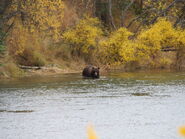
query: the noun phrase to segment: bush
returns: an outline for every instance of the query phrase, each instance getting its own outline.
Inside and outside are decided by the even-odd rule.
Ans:
[[[40,40],[39,33],[35,32],[31,33],[28,29],[21,25],[21,23],[17,22],[19,23],[16,23],[12,31],[8,37],[7,39],[7,43],[9,47],[9,54],[15,58],[16,62],[17,63],[22,65],[33,66],[41,66],[45,65],[46,61],[44,57],[41,52],[42,52],[44,48],[43,47],[42,41]]]
[[[180,29],[175,29],[170,21],[167,20],[163,18],[159,19],[157,23],[156,23],[150,27],[140,32],[140,33],[137,37],[136,41],[137,45],[137,55],[142,59],[147,59],[154,68],[156,64],[160,62],[157,61],[161,61],[162,66],[163,65],[167,65],[167,63],[171,63],[170,62],[163,59],[159,59],[162,52],[161,53],[161,49],[166,48],[172,48],[182,51],[181,49],[185,48],[185,33],[183,29],[179,28]]]
[[[135,51],[134,44],[130,39],[129,41],[129,37],[133,35],[131,32],[130,32],[125,28],[121,28],[116,31],[112,33],[108,39],[101,42],[100,43],[100,49],[101,53],[103,56],[102,60],[106,59],[105,60],[105,61],[112,64],[117,63],[125,63],[130,61],[134,61],[135,59],[134,55]]]
[[[83,57],[89,56],[89,59],[93,52],[94,53],[97,48],[98,39],[99,39],[102,34],[102,31],[100,27],[100,21],[96,18],[91,18],[86,16],[84,19],[80,20],[78,24],[72,29],[67,31],[63,34],[63,38],[64,42],[65,42],[69,45],[72,52],[72,55],[75,55]]]
[[[54,46],[50,47],[49,52],[50,50],[50,52],[54,57],[55,58],[60,58],[67,61],[67,60],[71,59],[71,50],[70,50],[68,45],[62,44],[61,44]]]
[[[121,28],[111,34],[110,37],[100,42],[100,48],[99,55],[101,60],[105,65],[105,63],[114,64],[123,64],[130,67],[134,65],[141,65],[147,67],[145,66],[152,68],[157,68],[162,67],[160,68],[170,67],[172,63],[173,58],[171,59],[166,56],[165,58],[165,56],[161,50],[164,48],[170,48],[177,49],[177,63],[182,63],[185,56],[185,32],[184,30],[180,28],[176,29],[174,28],[171,22],[163,18],[162,18],[158,20],[158,22],[151,26],[141,31],[135,39],[129,39],[133,34],[126,29],[125,28]],[[137,63],[138,64],[133,64],[133,63]]]
[[[139,43],[141,47],[142,45],[145,46],[145,50],[147,51],[148,56],[152,57],[153,56],[155,57],[158,51],[165,47],[179,47],[181,42],[182,43],[183,43],[182,41],[184,36],[181,33],[181,30],[176,30],[173,26],[171,22],[163,18],[160,18],[157,23],[153,25],[149,28],[145,30],[141,31],[137,38],[137,43]],[[181,37],[180,37],[181,35],[183,36]],[[143,46],[142,48],[144,48]]]
[[[38,50],[33,47],[26,47],[23,52],[19,54],[15,57],[17,61],[17,63],[21,65],[32,66],[44,66],[46,63],[46,61],[44,57],[39,50]]]
[[[29,65],[34,66],[32,65],[37,66],[44,66],[46,63],[46,61],[44,57],[40,52],[36,51],[35,51],[30,55],[30,59],[28,59],[27,63],[28,61]]]

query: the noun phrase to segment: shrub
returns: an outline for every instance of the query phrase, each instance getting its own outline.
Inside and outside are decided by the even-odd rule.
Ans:
[[[106,62],[114,64],[115,63],[125,63],[130,61],[134,61],[135,59],[134,55],[135,51],[134,44],[130,39],[129,41],[129,37],[133,35],[131,32],[130,32],[125,28],[121,28],[116,31],[112,33],[108,39],[101,42],[100,43],[100,50],[103,56],[103,60],[104,58],[106,61]]]
[[[66,61],[71,59],[71,50],[70,50],[68,45],[62,44],[58,44],[60,45],[52,46],[49,48],[50,53],[55,57],[53,58],[60,58],[64,60],[66,60]]]
[[[65,42],[70,45],[71,50],[73,55],[81,56],[83,57],[88,56],[95,52],[95,51],[97,48],[97,44],[98,40],[100,37],[102,33],[102,31],[100,27],[100,21],[96,18],[91,18],[87,16],[85,18],[79,21],[79,22],[74,28],[67,31],[63,34],[63,38],[64,42]]]
[[[34,47],[30,46],[31,47],[26,47],[23,51],[23,52],[17,55],[16,55],[15,59],[16,58],[18,64],[22,65],[33,66],[44,66],[46,63],[46,61],[44,57],[41,53],[40,50],[35,49]]]
[[[164,48],[170,48],[177,49],[177,61],[178,63],[182,63],[185,56],[185,32],[184,30],[180,28],[176,29],[174,28],[171,22],[163,18],[162,18],[158,20],[158,22],[151,26],[141,31],[135,39],[129,39],[133,34],[126,29],[125,28],[121,28],[114,32],[109,37],[104,40],[100,42],[100,53],[99,51],[100,58],[104,63],[117,64],[125,64],[125,66],[131,66],[136,65],[136,63],[139,65],[144,65],[148,67],[155,68],[160,68],[169,67],[172,63],[173,58],[171,59],[168,58],[167,55],[163,55],[161,50]]]
[[[16,62],[17,63],[22,65],[35,66],[41,66],[45,65],[46,62],[44,57],[41,52],[44,50],[43,45],[39,37],[39,33],[35,32],[32,33],[18,22],[15,26],[10,34],[7,39],[7,43],[9,47],[9,54],[15,58]]]
[[[140,33],[137,38],[137,43],[139,43],[142,49],[145,48],[145,50],[149,53],[145,53],[148,54],[150,56],[156,56],[157,52],[161,50],[161,48],[166,47],[178,47],[182,44],[185,37],[182,32],[184,31],[180,30],[176,30],[173,26],[171,22],[163,18],[160,18],[157,23],[153,25],[149,28],[142,31]],[[145,47],[141,46],[144,45]]]
[[[177,50],[178,51],[185,46],[185,39],[184,30],[179,28],[180,29],[175,29],[170,21],[167,20],[163,18],[159,19],[157,23],[156,23],[150,27],[140,32],[140,33],[137,37],[136,44],[137,42],[137,46],[136,48],[137,52],[137,56],[142,58],[148,59],[148,60],[155,68],[156,62],[161,61],[162,65],[167,65],[163,63],[170,63],[163,59],[160,60],[159,57],[160,56],[162,52],[161,51],[162,48],[176,48]]]

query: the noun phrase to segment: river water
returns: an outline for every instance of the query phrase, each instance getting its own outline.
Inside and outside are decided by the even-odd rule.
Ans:
[[[185,72],[137,72],[132,73],[112,72],[104,75],[99,79],[83,79],[80,74],[69,74],[46,77],[32,77],[10,80],[0,80],[0,139],[83,139],[87,139],[87,135],[86,128],[89,123],[93,124],[97,134],[100,139],[179,139],[180,137],[177,132],[179,126],[185,125]]]

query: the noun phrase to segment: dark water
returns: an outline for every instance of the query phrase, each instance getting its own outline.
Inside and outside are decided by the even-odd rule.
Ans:
[[[78,74],[70,74],[48,77],[34,77],[11,80],[0,80],[0,139],[83,139],[87,139],[86,130],[88,123],[92,123],[100,139],[178,139],[180,138],[177,132],[177,128],[182,125],[185,125],[185,72],[150,72],[128,73],[115,72],[102,76],[99,80],[88,79],[84,79]]]

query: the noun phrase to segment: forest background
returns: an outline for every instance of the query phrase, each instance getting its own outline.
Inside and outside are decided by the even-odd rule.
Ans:
[[[126,71],[131,71],[139,69],[166,69],[185,70],[185,0],[0,0],[0,77],[19,77],[25,75],[24,69],[41,69],[43,67],[51,72],[63,71],[80,71],[85,65],[90,64],[102,67],[104,69],[119,68]]]

